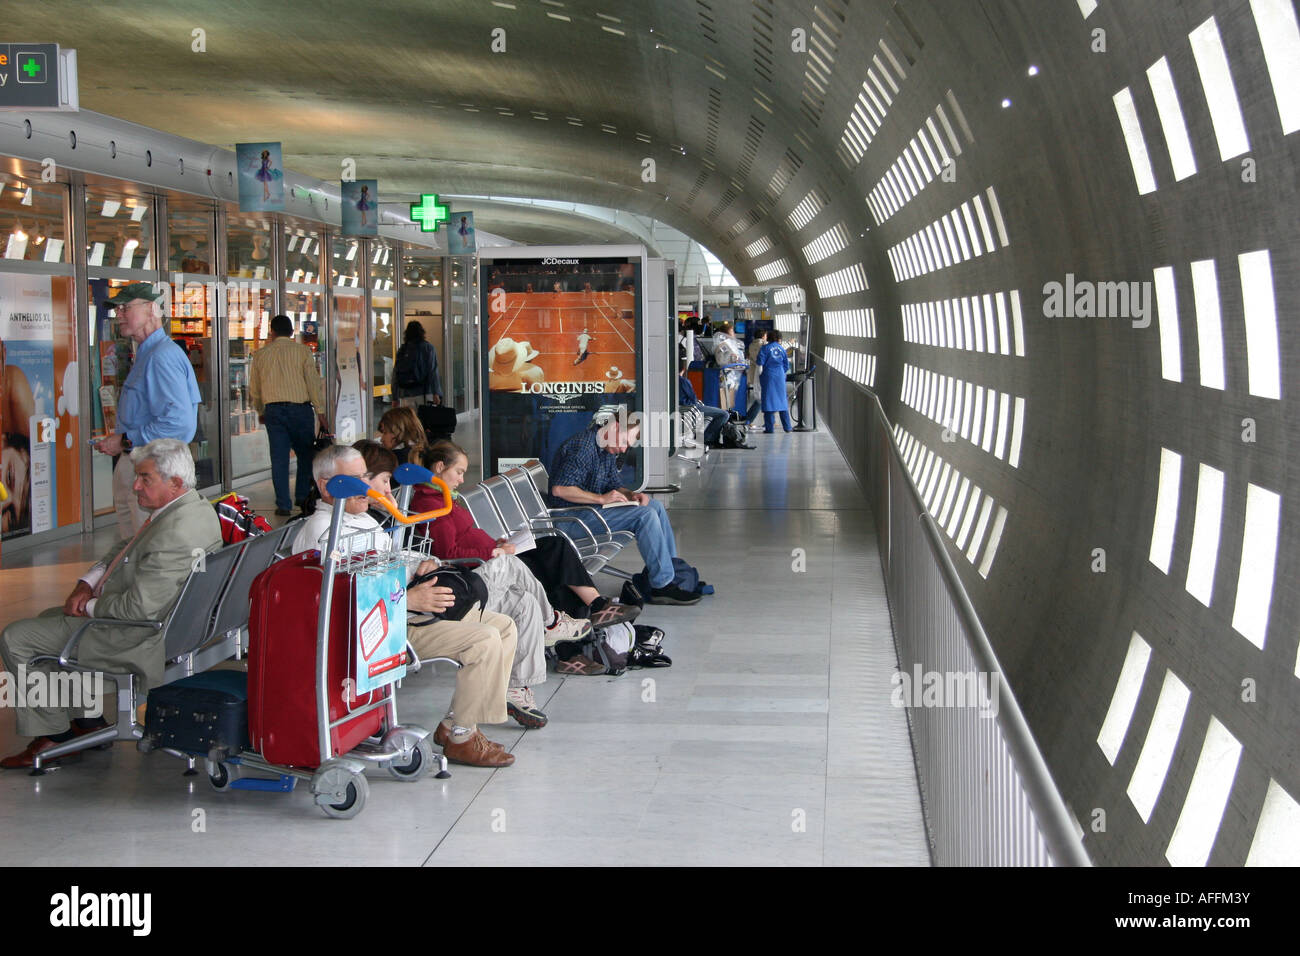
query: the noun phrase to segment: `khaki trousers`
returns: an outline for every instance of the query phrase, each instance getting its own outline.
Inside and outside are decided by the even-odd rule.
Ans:
[[[100,688],[104,696],[96,701],[88,700],[86,678],[79,674],[74,677],[56,667],[29,664],[32,658],[44,655],[58,655],[76,630],[86,622],[86,618],[66,616],[60,607],[46,609],[38,617],[11,622],[0,635],[0,656],[12,682],[17,682],[20,671],[29,675],[38,671],[48,674],[62,673],[62,679],[43,678],[48,691],[27,706],[14,708],[18,735],[34,737],[58,734],[68,730],[73,718],[110,716],[115,707],[115,683],[101,679]],[[120,655],[101,647],[92,629],[79,644],[77,659],[83,666],[117,672],[138,669]],[[147,691],[147,684],[141,676],[136,687]],[[141,628],[141,637],[150,633]]]
[[[541,584],[529,568],[515,556],[502,554],[473,570],[485,582],[488,594],[487,608],[512,618],[516,626],[517,644],[509,685],[512,689],[543,684],[547,678],[545,658],[545,629],[553,615],[553,609]]]
[[[113,500],[119,526],[119,533],[123,539],[130,539],[137,531],[145,519],[147,513],[141,509],[132,488],[134,481],[134,466],[129,454],[124,453],[118,458],[113,475]]]
[[[458,660],[463,666],[457,673],[456,686],[449,713],[460,726],[471,726],[481,723],[502,723],[507,720],[506,699],[507,684],[515,656],[517,633],[514,622],[506,615],[472,609],[462,621],[444,621],[408,628],[408,639],[421,659],[443,656]]]

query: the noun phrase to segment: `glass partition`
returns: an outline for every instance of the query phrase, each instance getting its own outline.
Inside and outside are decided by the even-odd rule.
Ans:
[[[264,280],[271,278],[271,245],[274,223],[267,218],[236,213],[232,213],[227,218],[226,252],[227,256],[226,276]]]
[[[371,240],[369,278],[371,289],[371,365],[372,421],[376,423],[394,401],[392,374],[399,334],[397,326],[396,253],[392,244],[381,240]]]
[[[449,367],[451,360],[444,341],[443,324],[443,260],[440,256],[416,253],[404,256],[402,270],[404,313],[402,327],[393,344],[393,357],[400,346],[404,329],[412,322],[420,322],[428,340],[435,347],[444,399],[449,405],[454,399],[449,389],[452,371]]]
[[[88,187],[85,195],[86,248],[88,268],[152,270],[155,266],[154,247],[155,243],[153,205],[152,197],[139,197]]]
[[[185,350],[195,373],[200,395],[196,433],[191,443],[199,489],[222,482],[220,398],[225,384],[217,380],[219,337],[225,334],[220,318],[226,303],[218,301],[219,284],[213,272],[215,240],[215,206],[207,204],[169,203],[167,207],[169,262],[173,271],[168,331],[176,344]],[[185,273],[176,278],[175,272]]]
[[[0,172],[0,236],[4,259],[61,263],[70,262],[70,256],[64,222],[67,187],[57,183],[48,183]]]

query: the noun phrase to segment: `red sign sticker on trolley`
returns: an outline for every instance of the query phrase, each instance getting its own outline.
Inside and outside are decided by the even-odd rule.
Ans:
[[[399,680],[405,676],[406,624],[406,591],[407,569],[403,564],[399,564],[378,572],[355,575],[356,666],[355,685],[358,696]]]

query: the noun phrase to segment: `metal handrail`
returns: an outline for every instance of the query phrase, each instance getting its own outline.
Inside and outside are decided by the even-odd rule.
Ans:
[[[1028,802],[1035,829],[1052,864],[1074,866],[1091,866],[1075,826],[1019,705],[1004,676],[1000,662],[959,577],[941,533],[905,465],[891,425],[876,392],[840,374],[842,382],[863,393],[870,403],[878,432],[884,434],[890,454],[886,508],[896,504],[892,493],[895,480],[907,490],[909,509],[924,529],[923,537],[936,564],[938,576],[976,667],[1000,680],[999,707],[993,720],[1009,753],[1018,784]],[[965,856],[954,846],[954,860],[939,858],[937,862],[998,862],[1015,863],[1038,862],[1037,856],[1019,859],[1007,854],[1008,847],[984,845],[985,856]],[[951,821],[932,819],[937,801],[932,793],[929,801],[923,796],[932,845],[937,843],[935,832]],[[881,553],[886,567],[886,590],[893,610],[905,602],[897,587],[891,588],[890,555]],[[941,786],[943,781],[928,779],[933,767],[923,766],[918,752],[918,773],[923,789]],[[903,530],[891,525],[880,539],[882,552],[893,547],[891,536]],[[900,668],[913,662],[902,660],[898,614],[894,614],[895,645],[900,657]],[[869,497],[874,506],[880,488],[868,487]],[[876,522],[891,520],[873,507]],[[909,717],[917,750],[917,722]],[[872,475],[859,476],[866,486],[872,484]],[[961,768],[949,766],[943,769],[955,775]],[[929,749],[930,741],[921,740],[918,746]],[[1000,828],[1003,836],[1010,839],[1009,828]],[[869,452],[879,446],[869,438]],[[968,786],[968,781],[957,781],[956,787]]]

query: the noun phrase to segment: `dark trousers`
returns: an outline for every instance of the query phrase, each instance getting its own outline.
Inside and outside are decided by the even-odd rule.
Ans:
[[[722,428],[728,418],[728,413],[719,408],[702,404],[697,407],[708,420],[703,437],[706,444],[717,445]]]
[[[576,617],[589,617],[589,609],[577,597],[569,586],[595,587],[593,580],[583,565],[580,557],[571,545],[561,537],[548,535],[536,537],[536,547],[517,556],[532,571],[546,592],[548,599],[554,608]]]
[[[275,502],[278,509],[291,510],[294,504],[306,500],[313,486],[311,465],[314,454],[315,416],[311,403],[272,403],[265,406],[264,416],[270,451]],[[290,499],[289,488],[289,453],[291,448],[297,460],[296,494]]]

